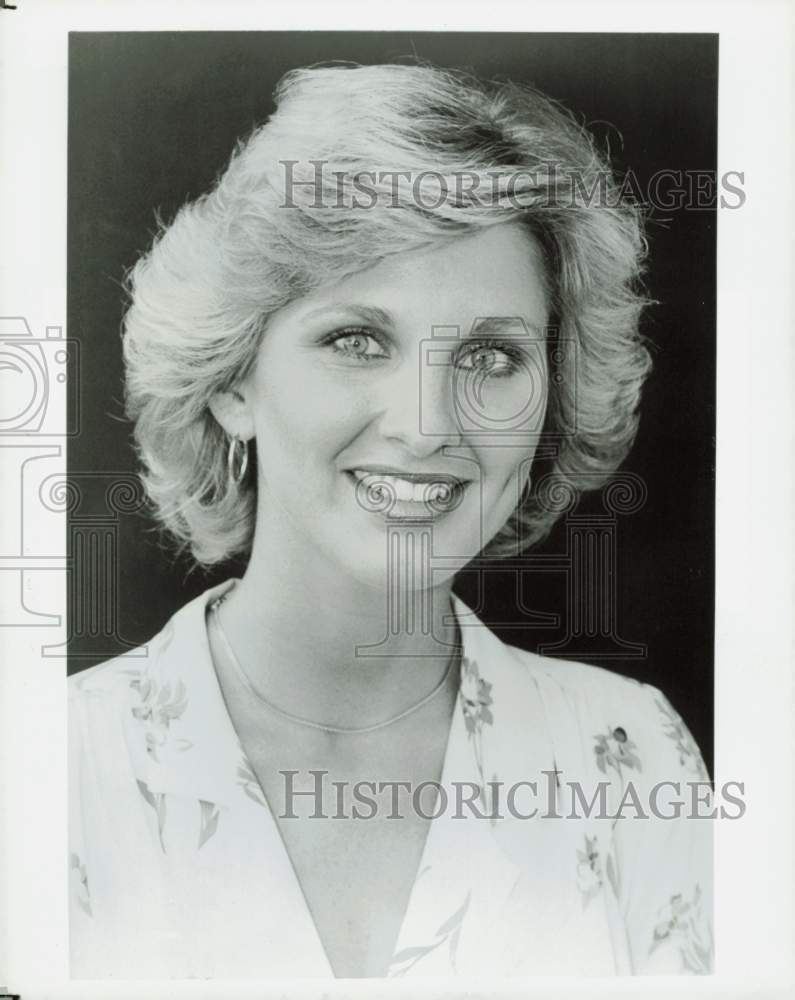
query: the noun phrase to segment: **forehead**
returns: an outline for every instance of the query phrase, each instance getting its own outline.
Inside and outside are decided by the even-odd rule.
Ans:
[[[421,327],[420,334],[433,325],[458,324],[466,328],[482,317],[523,317],[531,327],[542,327],[547,323],[548,309],[547,279],[541,250],[536,240],[526,227],[514,222],[490,227],[476,234],[456,237],[427,249],[399,253],[383,259],[371,267],[315,292],[295,304],[303,312],[325,307],[336,308],[352,305],[375,307],[388,314],[395,323]]]

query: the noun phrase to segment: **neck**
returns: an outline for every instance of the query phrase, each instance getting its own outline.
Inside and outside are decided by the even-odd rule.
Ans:
[[[329,565],[318,552],[295,544],[285,545],[283,532],[258,533],[246,574],[222,607],[223,626],[236,655],[253,686],[286,711],[329,724],[348,728],[374,724],[417,702],[439,682],[457,650],[458,634],[452,612],[450,580],[433,589],[388,593],[341,574],[338,567]]]

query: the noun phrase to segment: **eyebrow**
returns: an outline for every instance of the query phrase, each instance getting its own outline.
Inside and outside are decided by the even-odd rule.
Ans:
[[[357,316],[361,321],[375,325],[394,327],[394,321],[392,316],[389,312],[378,307],[353,304],[340,303],[320,307],[305,314],[305,319],[310,319],[320,316],[326,317],[330,314],[344,313]]]
[[[530,322],[520,315],[512,316],[493,316],[477,317],[463,339],[504,336],[506,335],[521,336],[529,334],[542,338],[545,332],[544,327]],[[305,314],[305,320],[321,316],[326,317],[330,314],[343,314],[355,316],[361,321],[372,325],[393,328],[395,324],[394,318],[390,312],[379,307],[348,303],[338,303],[319,307]],[[446,324],[432,324],[438,327]]]
[[[517,316],[491,316],[476,318],[467,336],[468,338],[511,335],[520,336],[529,334],[543,337],[544,327],[530,322],[523,317]]]

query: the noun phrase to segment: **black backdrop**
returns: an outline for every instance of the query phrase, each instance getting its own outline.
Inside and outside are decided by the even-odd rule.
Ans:
[[[69,386],[80,413],[80,429],[68,449],[69,474],[82,499],[70,513],[70,672],[77,671],[152,636],[181,604],[230,573],[229,567],[212,574],[193,571],[164,547],[148,518],[124,494],[107,490],[135,470],[129,425],[123,420],[120,324],[123,308],[121,277],[152,239],[155,208],[168,220],[184,200],[202,194],[226,163],[235,141],[271,113],[273,85],[289,68],[332,59],[374,64],[417,56],[436,64],[531,83],[574,110],[603,142],[607,138],[616,167],[634,173],[643,189],[659,170],[716,170],[718,45],[716,35],[314,32],[71,33],[69,55],[68,216],[68,332],[81,343],[80,377]],[[654,371],[645,393],[639,437],[625,469],[643,480],[648,494],[640,509],[617,518],[613,579],[617,630],[623,640],[646,647],[603,658],[616,644],[598,635],[586,649],[569,643],[554,654],[593,661],[661,687],[688,722],[711,770],[713,710],[715,319],[716,209],[655,211],[650,230],[649,294],[658,302],[644,318],[643,331],[656,345]],[[564,520],[536,552],[559,569],[518,574],[511,566],[487,576],[481,615],[509,642],[531,649],[565,638],[567,574],[559,570],[567,551],[567,524]],[[514,628],[518,592],[526,609],[561,616],[551,627],[525,614],[523,628]],[[456,590],[470,603],[478,603],[478,582],[471,572],[461,576]],[[599,497],[583,500],[577,514],[605,512]],[[91,601],[106,607],[96,622],[84,614]],[[76,564],[93,551],[94,571]]]

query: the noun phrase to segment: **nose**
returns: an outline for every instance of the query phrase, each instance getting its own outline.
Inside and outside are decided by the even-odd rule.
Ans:
[[[426,358],[421,358],[419,364],[405,364],[391,377],[385,391],[379,429],[383,437],[397,442],[413,455],[420,458],[432,455],[446,446],[459,446],[462,441],[460,420],[455,407],[453,381],[449,366],[429,364]]]

